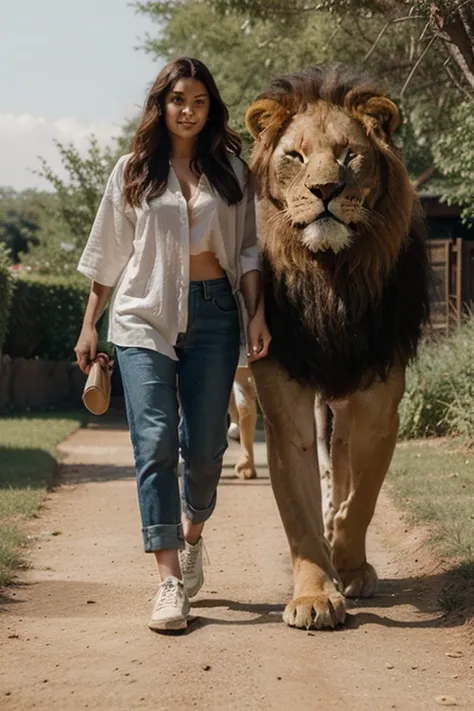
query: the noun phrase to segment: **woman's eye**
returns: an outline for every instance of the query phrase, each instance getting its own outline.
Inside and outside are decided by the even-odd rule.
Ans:
[[[171,101],[174,103],[181,103],[182,100],[181,97],[177,96],[174,96]]]
[[[293,159],[299,160],[302,164],[304,162],[304,158],[301,153],[295,150],[293,150],[286,152],[285,155]]]

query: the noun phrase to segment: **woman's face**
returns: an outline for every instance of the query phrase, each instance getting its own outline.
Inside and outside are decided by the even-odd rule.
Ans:
[[[207,89],[200,81],[190,78],[178,80],[170,91],[165,95],[165,121],[168,131],[175,137],[188,140],[193,139],[202,131],[208,117],[210,106],[210,99]]]

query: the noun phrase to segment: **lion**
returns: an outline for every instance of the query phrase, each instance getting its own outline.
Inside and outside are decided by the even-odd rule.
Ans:
[[[254,381],[248,365],[239,365],[236,371],[230,400],[229,411],[231,423],[228,433],[228,437],[240,440],[240,455],[235,465],[234,470],[237,477],[244,480],[255,479],[257,475],[254,453],[254,446],[257,418],[257,398]]]
[[[346,615],[345,597],[370,597],[376,592],[377,573],[366,557],[366,532],[373,515],[379,492],[393,455],[399,425],[398,406],[404,392],[406,365],[414,358],[425,326],[429,321],[429,271],[423,215],[393,135],[401,120],[398,107],[377,82],[354,76],[342,68],[315,67],[274,78],[268,90],[257,97],[247,111],[246,124],[254,140],[250,165],[257,182],[259,237],[261,247],[266,315],[272,338],[270,356],[251,365],[263,414],[271,482],[291,552],[294,578],[294,597],[286,606],[283,618],[288,625],[305,629],[333,628],[343,623]],[[333,414],[330,459],[329,509],[323,518],[314,411],[315,398],[323,405],[328,402]]]
[[[246,480],[257,478],[257,471],[255,463],[254,448],[257,418],[257,395],[254,381],[249,365],[239,365],[236,372],[232,389],[229,410],[230,422],[228,432],[228,438],[240,442],[240,453],[234,468],[235,474],[239,479]],[[331,507],[331,483],[330,446],[330,414],[325,403],[316,397],[314,410],[317,438],[317,454],[320,472],[323,500],[323,511],[329,511]]]

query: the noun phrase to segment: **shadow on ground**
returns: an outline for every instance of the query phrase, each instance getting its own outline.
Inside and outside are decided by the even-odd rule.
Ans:
[[[4,447],[0,445],[0,489],[18,489],[31,488],[35,489],[50,488],[54,485],[57,468],[57,461],[47,451],[36,448]]]
[[[350,630],[362,628],[367,625],[376,625],[389,628],[414,629],[462,626],[471,619],[474,611],[472,605],[446,616],[440,608],[436,592],[452,585],[452,574],[448,571],[422,578],[388,579],[381,581],[379,593],[372,599],[348,601],[348,614],[345,628]],[[16,584],[0,595],[0,614],[12,614],[26,617],[30,615],[28,601],[34,597],[36,604],[30,616],[54,619],[74,617],[93,619],[107,615],[121,614],[120,610],[111,610],[109,603],[117,600],[117,588],[121,584],[109,585],[95,582],[55,580],[41,580],[36,582]],[[282,599],[281,604],[244,602],[223,598],[214,598],[209,596],[192,602],[193,624],[198,626],[219,625],[233,626],[268,623],[280,621],[287,599]],[[134,590],[124,584],[120,599],[130,609],[139,605],[145,593],[141,589]],[[210,616],[207,612],[219,609],[252,615],[251,619],[227,620]],[[413,619],[413,611],[420,613],[420,620],[404,619],[407,609]],[[206,611],[205,616],[200,615],[200,610]]]

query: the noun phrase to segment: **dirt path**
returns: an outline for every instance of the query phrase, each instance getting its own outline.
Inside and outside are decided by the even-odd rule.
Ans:
[[[232,711],[338,711],[433,710],[447,704],[474,710],[474,651],[462,627],[440,625],[435,590],[441,580],[417,532],[406,533],[399,515],[381,497],[370,539],[370,551],[383,581],[378,599],[351,610],[348,628],[335,632],[308,633],[287,628],[280,620],[284,602],[291,595],[291,576],[287,547],[268,480],[263,445],[258,445],[259,480],[243,483],[231,478],[237,445],[229,450],[216,513],[207,529],[206,543],[210,561],[206,568],[206,582],[192,609],[196,618],[186,636],[170,637],[153,634],[146,625],[157,580],[151,557],[142,554],[131,452],[126,430],[102,425],[78,432],[64,446],[69,453],[63,472],[66,484],[49,498],[47,508],[33,529],[38,538],[33,557],[34,568],[25,576],[24,583],[0,600],[0,709],[10,710],[126,710],[130,709]]]

